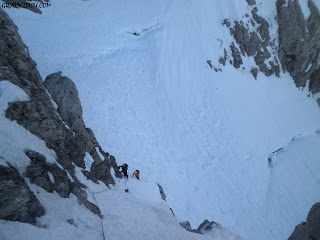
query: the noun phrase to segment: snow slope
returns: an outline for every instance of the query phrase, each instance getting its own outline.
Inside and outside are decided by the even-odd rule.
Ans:
[[[104,218],[100,218],[82,205],[78,204],[77,198],[72,194],[67,198],[61,198],[56,192],[50,193],[31,183],[25,178],[27,184],[37,197],[46,212],[44,216],[37,219],[37,226],[25,223],[0,220],[0,240],[33,240],[66,239],[70,240],[85,239],[131,239],[135,240],[146,239],[188,239],[241,240],[241,238],[235,235],[227,229],[218,225],[207,236],[188,232],[179,225],[179,220],[174,218],[165,201],[161,199],[158,187],[155,183],[130,179],[117,180],[116,188],[110,189],[102,183],[96,184],[86,179],[79,167],[75,167],[78,179],[87,186],[88,200],[100,206],[101,212]],[[44,142],[16,123],[5,118],[4,113],[8,106],[8,102],[30,100],[25,92],[15,85],[7,81],[0,81],[0,165],[7,166],[11,163],[22,175],[30,162],[24,152],[26,148],[44,153],[49,162],[57,164],[54,153],[45,146]],[[129,193],[125,193],[124,189],[129,189]],[[50,179],[54,182],[52,175]]]
[[[110,239],[114,240],[121,239],[180,239],[182,240],[187,239],[193,240],[194,239],[223,240],[227,239],[234,240],[241,240],[241,238],[235,235],[227,229],[218,227],[208,234],[200,234],[192,233],[187,231],[179,225],[179,221],[174,217],[169,209],[161,198],[158,190],[156,184],[129,179],[127,186],[130,189],[128,194],[123,191],[118,190],[122,188],[120,184],[119,189],[107,191],[97,195],[96,199],[103,212],[107,213],[103,221],[103,225],[106,235],[106,239]],[[155,194],[141,196],[140,193],[149,191],[153,189]],[[161,201],[163,205],[155,203]],[[113,205],[107,203],[109,203],[116,203]]]
[[[273,159],[274,165],[269,174],[268,185],[268,189],[265,201],[267,208],[265,217],[271,221],[275,214],[279,214],[285,222],[291,223],[292,219],[298,219],[302,216],[307,217],[308,213],[300,205],[307,205],[312,206],[315,202],[319,202],[320,196],[319,189],[320,179],[317,172],[319,172],[320,165],[319,161],[320,151],[320,132],[306,136],[299,136],[294,138],[284,150],[278,152]],[[275,231],[284,232],[286,227],[282,225],[274,225]],[[294,229],[295,225],[291,227]]]
[[[68,239],[72,240],[81,239],[87,240],[94,239],[104,239],[103,236],[108,240],[127,239],[139,240],[140,239],[171,239],[192,240],[196,239],[211,240],[241,240],[241,238],[235,235],[227,229],[223,227],[216,227],[208,234],[201,235],[187,231],[179,225],[179,221],[174,217],[169,209],[164,203],[160,204],[155,203],[149,198],[142,200],[138,198],[136,192],[125,193],[121,187],[114,189],[106,189],[106,187],[98,186],[93,183],[89,184],[94,189],[100,188],[104,190],[93,194],[90,187],[87,192],[89,196],[95,203],[99,205],[104,218],[101,220],[84,207],[78,205],[76,198],[73,194],[68,199],[64,199],[55,193],[47,193],[42,189],[36,186],[31,185],[41,203],[46,208],[47,214],[39,219],[39,223],[46,228],[40,228],[29,224],[0,220],[0,239],[5,240],[30,240],[41,239],[45,240],[50,239]],[[133,186],[148,191],[152,186],[157,188],[156,184],[148,183],[141,188],[137,182],[131,182],[129,188]],[[152,196],[153,199],[157,198],[157,201],[161,201],[159,191],[156,196]],[[73,220],[72,225],[66,222],[71,219]],[[139,181],[131,179],[128,181]],[[144,188],[147,184],[150,187]],[[126,185],[124,183],[119,186]]]
[[[301,159],[290,154],[282,156],[281,167],[268,168],[267,160],[270,153],[287,144],[292,137],[298,134],[311,135],[319,128],[320,111],[314,99],[307,97],[308,92],[296,88],[289,74],[282,73],[280,78],[259,76],[256,82],[247,70],[236,70],[228,65],[216,74],[205,62],[210,59],[215,66],[219,57],[224,55],[218,37],[227,46],[233,41],[228,30],[221,25],[222,19],[240,20],[249,9],[245,1],[192,0],[162,1],[149,0],[125,1],[53,1],[51,8],[44,10],[41,16],[22,9],[9,9],[8,13],[17,25],[24,41],[29,47],[32,56],[37,63],[42,77],[59,70],[76,82],[83,107],[85,122],[94,132],[101,145],[116,157],[119,164],[125,161],[129,166],[129,173],[139,168],[142,180],[158,182],[165,188],[168,203],[180,220],[189,220],[195,228],[206,218],[219,222],[246,239],[284,239],[288,237],[296,224],[304,220],[312,204],[320,199],[319,163],[315,158],[317,151],[311,150],[312,158],[304,160],[313,166],[289,164],[292,156],[298,164]],[[276,36],[275,1],[259,0],[258,4],[260,13],[272,23],[272,31]],[[300,175],[295,175],[285,184],[286,188],[280,187],[288,174],[298,171]],[[250,57],[243,60],[249,70],[253,61]],[[313,191],[309,190],[306,185],[312,186]]]

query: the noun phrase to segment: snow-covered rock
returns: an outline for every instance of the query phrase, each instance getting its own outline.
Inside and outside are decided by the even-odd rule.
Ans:
[[[250,13],[246,13],[240,21],[231,22],[227,19],[223,20],[223,24],[230,29],[230,33],[235,39],[237,46],[232,42],[230,46],[231,52],[231,60],[234,67],[238,68],[243,65],[242,57],[253,57],[257,67],[259,68],[259,71],[263,73],[267,76],[276,75],[278,78],[280,73],[280,68],[278,60],[274,53],[275,51],[275,39],[272,39],[270,35],[270,25],[268,21],[259,15],[259,12],[255,1],[247,1],[250,7]],[[250,71],[256,80],[258,74],[258,69],[253,66]],[[224,49],[224,57],[220,57],[219,62],[224,64],[228,57]]]

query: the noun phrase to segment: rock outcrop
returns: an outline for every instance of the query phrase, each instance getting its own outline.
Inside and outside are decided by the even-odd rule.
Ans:
[[[211,230],[214,227],[219,225],[217,223],[213,221],[208,221],[207,219],[202,223],[200,224],[197,230],[198,233],[203,234]]]
[[[243,20],[237,21],[232,23],[227,19],[225,19],[222,24],[229,28],[231,34],[235,40],[230,46],[231,53],[230,62],[236,69],[240,68],[243,64],[242,57],[252,56],[260,72],[264,73],[267,76],[275,75],[279,77],[280,71],[280,67],[277,58],[271,50],[274,49],[274,43],[271,39],[269,31],[269,25],[268,21],[258,15],[258,9],[254,0],[247,0],[248,4],[252,7],[251,13],[244,16]],[[226,49],[224,49],[224,57],[220,57],[219,63],[225,65],[227,57],[228,58]],[[253,67],[250,71],[256,79],[258,74],[258,69]],[[255,29],[252,32],[251,29]]]
[[[191,232],[201,234],[203,234],[211,230],[214,226],[218,226],[218,224],[213,221],[211,221],[211,222],[206,219],[203,223],[201,223],[197,229],[192,229],[190,223],[188,221],[182,222],[179,224],[183,227],[188,231]]]
[[[301,224],[297,225],[294,231],[288,240],[320,240],[320,202],[319,202],[315,204],[314,204],[310,210],[306,222],[302,222]]]
[[[197,229],[192,229],[190,224],[187,220],[186,222],[181,222],[180,225],[188,231],[197,234],[201,234],[212,237],[212,239],[216,239],[217,238],[222,239],[243,240],[240,236],[235,234],[228,229],[224,227],[220,224],[216,222],[212,221],[210,221],[206,219],[206,220],[201,223]],[[195,238],[196,240],[196,236],[195,234]]]
[[[5,113],[5,117],[16,122],[44,141],[47,147],[55,152],[57,164],[47,162],[46,157],[32,149],[25,149],[25,153],[30,160],[30,164],[21,175],[12,165],[0,165],[0,204],[0,218],[9,220],[26,222],[35,224],[36,218],[45,214],[45,210],[27,185],[34,184],[42,188],[49,193],[55,191],[62,197],[67,198],[72,193],[77,197],[78,202],[102,218],[99,208],[94,204],[88,201],[84,185],[77,178],[75,172],[75,166],[82,168],[85,175],[95,182],[102,181],[107,185],[115,183],[110,171],[113,167],[117,177],[121,177],[115,158],[102,150],[91,129],[86,127],[82,118],[82,108],[75,85],[69,78],[62,76],[60,72],[48,76],[44,84],[36,67],[36,63],[31,58],[27,46],[23,43],[15,25],[6,13],[0,8],[0,81],[6,80],[20,87],[29,97],[30,101],[18,102],[10,102],[8,108]],[[86,172],[84,159],[86,152],[91,155],[94,161],[90,170]],[[99,151],[104,159],[100,158]]]
[[[189,221],[184,221],[186,222],[180,222],[180,225],[188,231],[190,232],[197,233],[198,233],[197,229],[192,229],[191,225],[190,225]]]
[[[85,152],[88,152],[94,160],[91,171],[94,172],[90,177],[95,181],[96,179],[100,180],[106,184],[114,184],[114,181],[110,173],[110,168],[115,166],[114,163],[114,158],[111,158],[108,153],[104,152],[98,143],[91,129],[86,128],[82,116],[83,112],[77,89],[72,80],[67,77],[61,75],[61,71],[50,75],[46,78],[44,83],[53,100],[58,105],[57,111],[64,122],[72,131],[76,139],[76,143],[82,147],[79,148],[72,146],[71,152],[77,153],[74,159],[77,159],[78,166],[84,167],[83,159],[85,155]],[[97,151],[98,149],[105,158],[101,159]],[[121,176],[116,166],[115,171],[118,177]]]
[[[26,155],[30,158],[31,164],[27,167],[25,176],[30,179],[31,183],[41,187],[48,192],[56,191],[60,196],[65,198],[68,197],[71,192],[73,187],[71,181],[68,177],[67,173],[55,164],[51,164],[47,162],[45,156],[37,152],[31,150],[27,150]],[[52,183],[49,177],[49,172],[53,177],[53,181]]]
[[[36,221],[36,217],[40,217],[45,214],[45,211],[38,200],[19,173],[15,168],[8,164],[8,167],[0,165],[0,219],[30,223],[34,224]]]
[[[160,184],[157,183],[161,197],[165,202],[166,200],[166,195],[163,188]]]

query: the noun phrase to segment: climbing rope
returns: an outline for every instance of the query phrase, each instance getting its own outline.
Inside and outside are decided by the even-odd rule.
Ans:
[[[104,230],[101,218],[99,217],[101,228],[102,232],[103,240],[106,240],[104,232]],[[94,199],[96,204],[100,210],[100,208],[99,205],[95,196],[95,193],[91,192],[90,190],[86,189],[88,192],[92,193]],[[98,193],[101,193],[107,190],[107,189],[100,192],[96,192]]]

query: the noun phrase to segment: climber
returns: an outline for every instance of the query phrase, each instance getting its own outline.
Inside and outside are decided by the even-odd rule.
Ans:
[[[132,175],[133,179],[135,177],[139,180],[140,180],[139,177],[139,170],[136,170]]]
[[[128,166],[125,162],[122,166],[118,166],[118,169],[122,168],[123,169],[119,172],[122,172],[124,176],[128,178],[127,170],[128,168]]]

